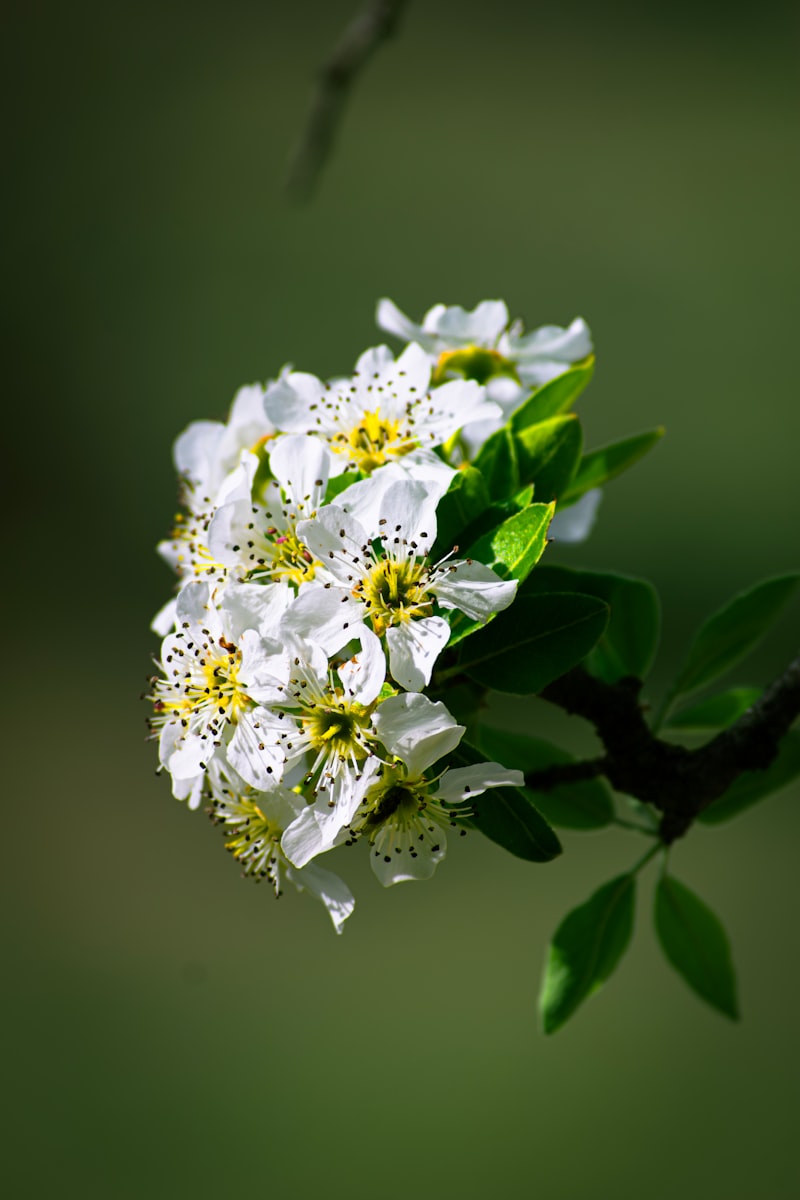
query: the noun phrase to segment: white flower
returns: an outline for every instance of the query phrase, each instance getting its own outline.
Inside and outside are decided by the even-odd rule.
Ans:
[[[207,538],[209,554],[238,578],[267,581],[287,580],[297,586],[314,578],[316,565],[306,547],[297,541],[296,522],[314,515],[323,501],[330,471],[330,452],[318,438],[301,435],[281,437],[275,440],[269,455],[269,467],[273,477],[265,487],[264,503],[254,500],[251,488],[258,465],[255,456],[246,454],[233,476],[224,502],[216,508],[208,527]]]
[[[385,659],[378,638],[364,626],[356,623],[339,637],[340,648],[344,637],[361,642],[361,649],[346,660],[330,664],[327,651],[317,644],[303,641],[291,630],[291,609],[278,634],[287,653],[288,677],[268,691],[259,691],[259,697],[269,704],[273,718],[267,736],[279,752],[286,769],[303,768],[305,785],[316,798],[313,807],[307,807],[283,838],[284,849],[293,864],[301,868],[315,854],[333,845],[339,830],[349,823],[377,767],[370,759],[377,739],[370,719],[385,679]],[[310,833],[309,852],[305,854],[306,834],[293,841],[299,825]],[[336,645],[332,633],[329,644]]]
[[[534,389],[563,373],[572,364],[592,354],[591,333],[582,318],[577,318],[566,328],[548,324],[525,335],[521,321],[510,326],[507,307],[503,301],[482,301],[472,312],[457,306],[436,305],[425,314],[421,325],[415,324],[388,298],[378,302],[376,317],[378,327],[425,348],[434,366],[433,382],[440,382],[457,375],[485,384],[489,398],[502,409],[500,418],[486,419],[471,424],[462,432],[462,441],[472,457],[486,438],[499,427]]]
[[[486,400],[484,390],[473,381],[455,380],[429,392],[431,365],[428,355],[419,347],[411,343],[396,361],[385,345],[365,351],[358,360],[353,377],[324,384],[314,376],[294,371],[268,387],[265,400],[269,416],[277,426],[289,432],[312,433],[326,440],[334,454],[332,475],[351,470],[368,474],[392,461],[417,478],[451,478],[452,470],[433,453],[433,448],[444,443],[465,423],[499,414],[498,408]]]
[[[183,484],[185,502],[192,512],[203,512],[216,505],[219,491],[227,477],[239,463],[241,451],[246,449],[256,454],[276,430],[268,418],[264,404],[264,389],[259,383],[240,388],[233,400],[228,422],[198,421],[191,423],[175,442],[173,453],[176,468]]]
[[[226,838],[225,846],[242,868],[243,875],[258,881],[265,879],[271,884],[277,897],[282,894],[284,880],[288,880],[300,891],[305,890],[325,904],[337,933],[341,933],[344,922],[354,909],[354,900],[349,890],[339,877],[313,863],[301,869],[294,867],[287,859],[281,848],[280,841],[283,831],[304,810],[305,802],[297,793],[279,785],[266,794],[250,789],[232,770],[210,779],[210,806],[208,811],[213,822],[222,828]]]
[[[391,675],[401,687],[417,692],[429,683],[436,659],[448,642],[450,630],[447,620],[434,612],[434,604],[446,609],[458,609],[474,620],[484,621],[513,602],[518,582],[502,580],[489,566],[470,560],[445,560],[435,565],[428,564],[428,552],[437,535],[436,508],[440,493],[422,482],[396,481],[384,490],[376,478],[375,485],[377,504],[370,495],[373,480],[361,484],[355,505],[366,526],[337,504],[322,508],[315,519],[298,523],[297,534],[317,559],[323,562],[344,593],[359,602],[359,620],[368,621],[377,635],[386,637]]]
[[[177,598],[177,631],[163,639],[160,665],[164,675],[152,680],[154,713],[150,726],[158,733],[160,763],[172,774],[174,795],[197,807],[205,773],[214,758],[223,757],[249,784],[262,790],[272,787],[282,776],[283,756],[278,741],[266,735],[275,718],[259,703],[260,695],[284,671],[282,647],[268,638],[268,628],[257,633],[247,584],[233,591],[219,612],[211,602],[209,584],[194,581],[185,586]],[[253,599],[257,612],[259,596]]]
[[[353,838],[366,837],[371,845],[370,859],[374,873],[385,887],[406,880],[429,878],[446,853],[446,829],[457,826],[456,817],[469,816],[468,801],[488,788],[507,785],[522,786],[523,774],[490,762],[446,771],[431,779],[428,768],[455,748],[464,732],[440,702],[435,704],[422,695],[406,694],[386,699],[376,712],[372,722],[392,763],[383,767],[350,825]]]
[[[565,508],[558,508],[548,530],[548,538],[557,543],[566,544],[583,542],[589,535],[594,525],[598,508],[603,494],[601,488],[593,488],[588,491],[575,503]]]

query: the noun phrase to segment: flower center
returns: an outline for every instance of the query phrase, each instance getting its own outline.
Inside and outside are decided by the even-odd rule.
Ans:
[[[264,552],[250,557],[256,557],[256,564],[248,573],[251,578],[261,575],[268,575],[274,580],[287,579],[297,586],[306,581],[313,579],[319,563],[298,539],[295,532],[289,529],[282,532],[273,526],[265,530],[265,542],[262,548]]]
[[[315,705],[301,720],[313,750],[348,760],[365,758],[367,754],[366,740],[371,737],[368,710],[360,705],[342,700]]]
[[[369,612],[375,631],[379,636],[390,626],[432,614],[432,600],[427,596],[428,573],[424,564],[412,559],[383,559],[375,564],[367,576],[358,582],[353,590],[353,595],[364,602]]]
[[[503,376],[519,381],[514,363],[493,349],[472,345],[454,350],[444,351],[440,354],[432,378],[432,383],[436,385],[441,384],[449,376],[458,375],[466,379],[473,380],[482,385],[492,378]]]
[[[157,680],[154,702],[156,716],[165,719],[178,715],[185,724],[194,716],[205,718],[211,716],[215,725],[225,719],[235,724],[242,713],[252,705],[239,678],[242,654],[232,643],[224,643],[226,654],[201,658],[175,686],[164,680]]]
[[[405,431],[399,418],[390,419],[381,416],[380,409],[364,413],[358,425],[346,433],[338,433],[332,440],[332,448],[339,453],[346,454],[359,470],[367,474],[383,465],[391,458],[401,457],[417,447],[417,440]]]
[[[225,800],[213,799],[208,812],[213,822],[222,827],[223,831],[229,837],[224,846],[241,865],[244,875],[258,881],[267,878],[273,883],[277,893],[280,888],[279,866],[281,861],[280,840],[283,831],[276,822],[268,818],[254,801],[245,797],[231,797]]]

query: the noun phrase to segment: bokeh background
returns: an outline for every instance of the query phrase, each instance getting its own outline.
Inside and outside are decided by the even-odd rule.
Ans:
[[[272,897],[241,881],[208,821],[173,802],[144,735],[145,706],[138,701],[156,644],[147,622],[169,593],[170,576],[152,552],[176,506],[170,442],[191,419],[222,416],[237,385],[274,375],[286,360],[320,374],[345,372],[374,333],[373,303],[386,294],[417,317],[435,301],[466,304],[501,295],[530,326],[585,315],[595,333],[599,371],[581,405],[590,446],[663,423],[669,432],[649,462],[610,486],[593,539],[561,560],[649,576],[662,590],[666,625],[653,694],[705,613],[758,578],[797,567],[798,95],[794,6],[519,4],[411,0],[398,36],[376,56],[353,94],[333,160],[311,205],[292,207],[280,188],[290,148],[306,117],[312,74],[357,4],[124,0],[70,5],[31,0],[4,15],[5,153],[6,615],[5,743],[12,772],[5,825],[4,1176],[13,1197],[217,1197],[241,1194],[344,1197],[515,1197],[784,1198],[796,1195],[798,791],[789,789],[726,827],[696,830],[673,854],[674,870],[722,915],[736,947],[744,1022],[734,1027],[702,1005],[660,958],[652,937],[646,876],[634,946],[612,982],[553,1040],[537,1033],[534,1002],[546,940],[564,913],[641,852],[633,835],[565,836],[566,856],[544,868],[521,863],[475,835],[462,840],[430,884],[380,890],[356,853],[343,864],[360,903],[341,940],[308,896]],[[766,682],[796,650],[797,608],[731,682]],[[549,731],[552,713],[499,703],[496,720]],[[569,744],[586,745],[588,735],[563,721]]]

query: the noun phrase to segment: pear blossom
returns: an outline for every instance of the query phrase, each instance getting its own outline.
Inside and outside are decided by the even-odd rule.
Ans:
[[[349,470],[368,475],[388,463],[396,463],[415,478],[432,479],[452,478],[452,469],[433,453],[433,448],[444,443],[467,422],[499,416],[500,408],[486,399],[485,390],[472,380],[454,380],[430,391],[431,367],[429,356],[418,346],[410,344],[396,361],[385,345],[370,349],[359,357],[353,376],[325,383],[307,373],[289,372],[267,389],[265,400],[268,415],[277,427],[287,432],[312,433],[326,441],[333,453],[333,476]]]
[[[371,848],[370,862],[378,880],[385,886],[408,880],[429,878],[446,853],[448,828],[458,828],[457,817],[469,816],[469,800],[492,787],[523,784],[523,773],[489,762],[445,771],[432,777],[429,768],[459,743],[465,728],[455,722],[442,703],[434,703],[419,694],[406,694],[387,699],[378,709],[372,721],[389,759],[370,788],[350,827],[352,839],[367,838]]]
[[[267,730],[276,720],[258,699],[288,669],[281,646],[269,637],[269,625],[262,620],[260,631],[253,627],[258,621],[261,588],[243,584],[217,609],[212,602],[210,585],[193,581],[183,588],[177,599],[177,630],[163,638],[160,665],[163,675],[152,678],[153,715],[150,726],[158,736],[160,764],[173,776],[173,794],[197,808],[204,776],[212,759],[224,758],[251,786],[267,790],[280,780],[283,770],[283,754],[277,739],[267,737]]]
[[[321,509],[316,518],[298,523],[297,534],[316,558],[325,563],[336,584],[359,603],[361,620],[368,621],[377,635],[386,637],[391,675],[401,687],[418,692],[429,683],[435,661],[448,642],[451,626],[435,609],[457,609],[472,619],[483,622],[512,603],[518,582],[502,580],[492,569],[480,562],[447,558],[437,564],[429,565],[428,554],[437,534],[436,509],[438,491],[421,482],[397,481],[384,490],[376,487],[378,504],[371,503],[371,481],[362,483],[354,505],[367,522],[366,527],[345,509],[346,492],[341,506],[332,504]]]
[[[501,413],[493,418],[488,415],[466,424],[460,439],[471,458],[482,444],[511,414],[533,390],[561,374],[573,364],[592,354],[591,334],[584,320],[576,317],[567,328],[549,324],[526,334],[519,320],[509,326],[509,311],[503,301],[489,300],[479,303],[473,311],[457,306],[434,305],[424,316],[421,325],[411,321],[391,300],[384,298],[377,303],[376,322],[380,328],[424,349],[434,365],[434,383],[461,376],[486,385],[488,398],[499,406]]]
[[[294,791],[280,785],[265,793],[252,789],[229,767],[211,779],[208,813],[213,823],[222,829],[226,839],[225,847],[241,867],[243,876],[259,881],[266,879],[272,885],[276,898],[283,894],[284,881],[288,880],[300,891],[307,891],[325,905],[337,933],[342,933],[344,921],[351,915],[355,903],[349,889],[338,876],[312,862],[302,869],[293,866],[282,851],[280,841],[283,831],[305,807],[305,800]]]

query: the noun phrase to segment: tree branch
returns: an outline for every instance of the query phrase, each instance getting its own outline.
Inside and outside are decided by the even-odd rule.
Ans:
[[[346,98],[359,72],[381,43],[394,33],[406,0],[368,0],[362,10],[346,29],[341,39],[321,68],[305,130],[292,155],[286,182],[287,190],[298,199],[307,199],[311,194],[332,148]]]
[[[586,763],[558,765],[526,777],[527,785],[543,790],[603,772],[615,789],[656,807],[663,814],[660,835],[667,845],[685,833],[699,813],[724,794],[742,772],[767,768],[777,755],[783,737],[800,714],[800,655],[734,724],[694,751],[656,737],[646,722],[639,700],[641,682],[631,678],[610,685],[576,667],[542,691],[542,698],[593,723],[606,751],[606,757]]]

